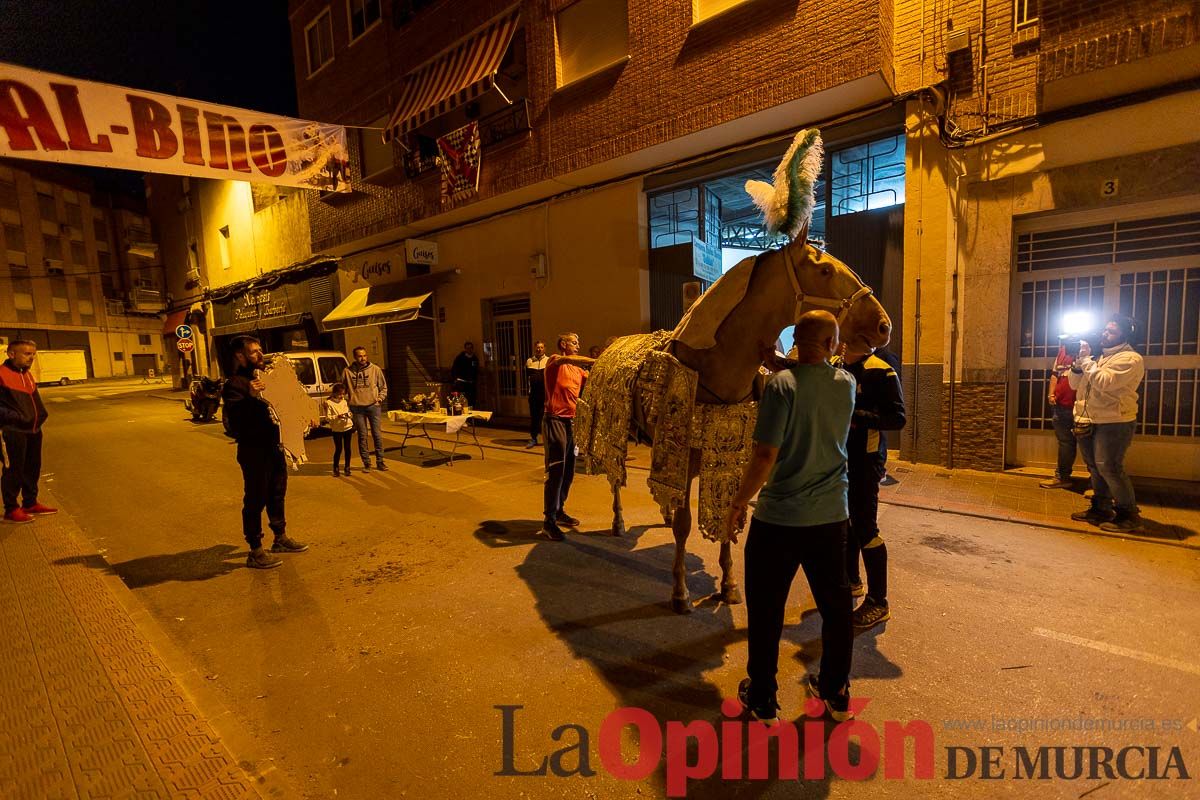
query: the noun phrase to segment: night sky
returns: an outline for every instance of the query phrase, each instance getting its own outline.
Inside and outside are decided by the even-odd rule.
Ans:
[[[295,117],[296,101],[286,0],[13,0],[0,0],[0,61],[81,78]],[[141,193],[139,176],[115,170],[81,169],[106,189]]]

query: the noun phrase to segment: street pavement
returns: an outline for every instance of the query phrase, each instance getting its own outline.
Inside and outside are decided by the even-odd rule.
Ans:
[[[313,546],[273,572],[248,571],[239,526],[240,475],[219,424],[192,424],[178,394],[153,393],[58,404],[47,428],[44,485],[73,521],[82,557],[68,566],[119,578],[130,594],[134,618],[198,713],[264,794],[310,798],[659,797],[676,788],[682,767],[659,765],[640,780],[620,780],[600,757],[603,722],[616,708],[641,707],[661,721],[722,723],[721,700],[734,696],[745,662],[745,608],[714,601],[717,546],[694,540],[687,563],[695,610],[682,618],[669,611],[673,541],[644,488],[644,452],[635,453],[625,502],[628,536],[608,536],[610,502],[603,478],[577,477],[569,508],[584,524],[562,544],[538,538],[542,472],[540,451],[523,449],[518,432],[488,432],[484,451],[460,447],[455,464],[415,447],[390,452],[392,469],[338,479],[330,475],[331,442],[324,436],[310,442],[310,462],[291,475],[288,503],[289,533]],[[853,692],[871,701],[859,716],[889,742],[887,721],[926,721],[935,741],[933,779],[914,779],[911,743],[904,778],[780,780],[693,779],[688,797],[1080,797],[1180,797],[1199,794],[1190,779],[1134,780],[1105,775],[1035,780],[1013,778],[1017,746],[1160,747],[1158,773],[1174,745],[1190,776],[1198,769],[1200,555],[1179,543],[1111,537],[884,504],[880,519],[891,557],[892,621],[856,637]],[[819,618],[801,577],[793,589],[780,661],[782,714],[804,728],[801,676],[820,659]],[[950,747],[1002,747],[1003,779],[946,779]],[[591,776],[495,775],[507,771],[534,772],[544,758],[584,737]],[[20,552],[7,549],[31,525],[3,529],[10,573]],[[577,771],[580,747],[551,760],[562,771]],[[638,741],[626,727],[618,744],[631,764]],[[708,752],[693,745],[676,753],[694,761]],[[1129,756],[1145,769],[1146,749]]]

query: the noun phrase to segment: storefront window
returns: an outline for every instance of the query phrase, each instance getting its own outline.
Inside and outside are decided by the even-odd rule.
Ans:
[[[830,159],[832,202],[832,216],[884,208],[905,203],[905,141],[902,133],[897,135],[833,152]]]

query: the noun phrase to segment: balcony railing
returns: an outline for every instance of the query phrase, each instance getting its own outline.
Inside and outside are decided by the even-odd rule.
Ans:
[[[480,143],[482,148],[492,147],[531,129],[528,99],[522,98],[515,101],[508,107],[480,119]],[[404,171],[409,178],[413,179],[437,168],[437,156],[433,154],[422,155],[415,146],[403,155]]]

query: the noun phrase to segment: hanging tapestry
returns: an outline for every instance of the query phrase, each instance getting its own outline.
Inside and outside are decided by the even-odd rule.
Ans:
[[[441,177],[441,193],[442,201],[456,200],[475,194],[478,189],[480,162],[480,138],[478,122],[472,122],[467,125],[449,133],[437,140],[439,154],[438,161]]]

